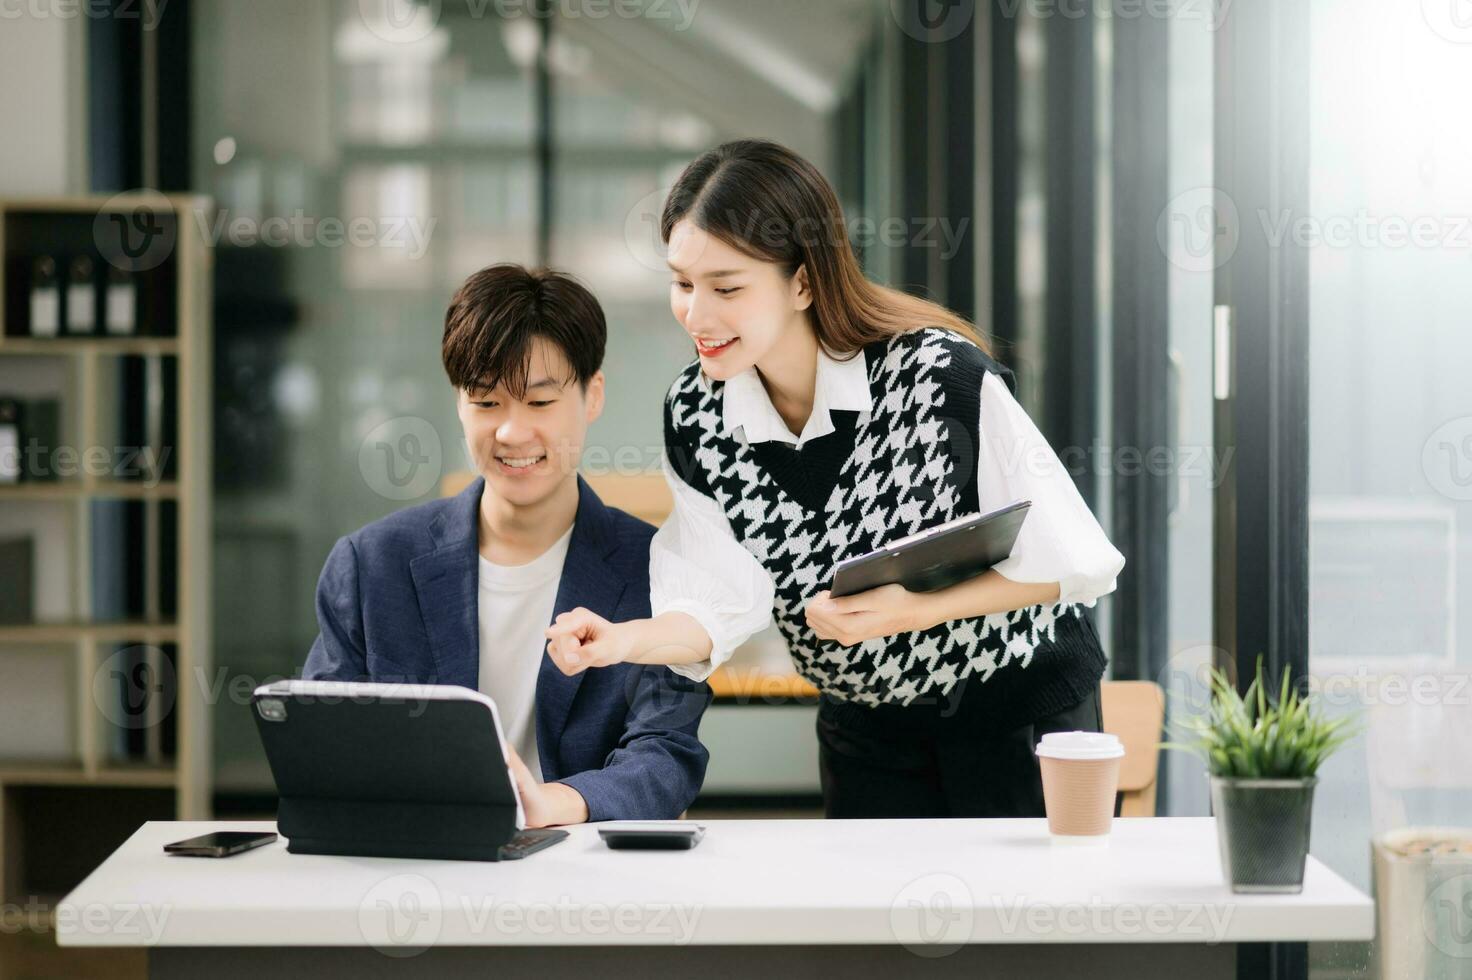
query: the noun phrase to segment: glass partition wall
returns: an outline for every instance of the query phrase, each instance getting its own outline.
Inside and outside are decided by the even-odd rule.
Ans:
[[[1470,977],[1472,973],[1472,644],[1457,612],[1472,605],[1472,339],[1472,138],[1465,124],[1465,94],[1472,85],[1472,25],[1455,4],[1316,0],[1310,6],[1311,72],[1309,135],[1312,164],[1309,214],[1267,216],[1259,233],[1283,235],[1308,254],[1310,671],[1332,711],[1361,713],[1366,731],[1327,765],[1318,791],[1313,826],[1314,854],[1361,888],[1374,889],[1380,911],[1376,947],[1313,949],[1315,977]]]
[[[494,261],[548,263],[578,274],[602,300],[610,324],[608,409],[589,435],[588,464],[625,472],[658,469],[663,390],[692,354],[670,313],[656,221],[664,192],[691,156],[723,139],[760,134],[795,147],[832,175],[838,153],[836,119],[842,97],[861,83],[877,31],[895,27],[881,7],[861,0],[797,6],[778,0],[704,0],[699,4],[610,5],[607,16],[528,16],[538,6],[343,0],[333,2],[195,0],[191,7],[193,74],[192,184],[218,202],[208,221],[217,246],[215,661],[222,685],[290,675],[299,670],[316,630],[312,595],[321,564],[336,538],[412,500],[428,499],[469,464],[438,353],[444,310],[452,290],[471,272]],[[215,710],[218,786],[223,794],[268,794],[272,786],[247,711]]]

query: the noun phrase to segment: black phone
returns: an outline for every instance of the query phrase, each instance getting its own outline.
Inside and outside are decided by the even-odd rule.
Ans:
[[[679,822],[667,823],[658,822],[646,823],[626,822],[599,828],[599,836],[610,849],[689,849],[695,847],[702,838],[706,828],[702,825]]]
[[[277,837],[276,832],[215,832],[164,845],[165,853],[187,856],[225,857],[256,848],[275,841]]]

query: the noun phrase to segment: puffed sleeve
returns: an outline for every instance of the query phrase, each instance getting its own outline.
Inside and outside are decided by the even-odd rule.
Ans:
[[[689,486],[676,472],[665,455],[664,474],[674,496],[673,512],[652,538],[650,550],[651,612],[656,616],[669,612],[684,612],[696,620],[712,638],[711,660],[695,664],[669,666],[671,670],[692,680],[703,681],[747,639],[770,625],[774,599],[773,581],[765,568],[736,538],[719,503]]]
[[[978,485],[981,513],[988,513],[1021,499],[1033,502],[1010,556],[995,567],[1000,574],[1018,583],[1060,582],[1059,603],[1080,603],[1091,607],[1099,597],[1113,591],[1126,559],[1110,541],[1082,498],[1067,470],[1000,376],[988,371],[982,381],[979,416]]]

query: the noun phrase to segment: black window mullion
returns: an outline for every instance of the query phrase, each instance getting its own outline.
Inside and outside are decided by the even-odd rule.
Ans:
[[[930,179],[932,125],[930,71],[933,46],[903,32],[900,43],[899,68],[902,92],[900,138],[900,165],[898,187],[900,218],[908,224],[931,209],[932,197]],[[902,287],[936,298],[933,272],[925,250],[915,247],[911,236],[907,234],[900,255],[900,274]]]
[[[1164,669],[1169,653],[1168,589],[1169,585],[1168,512],[1171,476],[1143,463],[1153,447],[1169,446],[1169,345],[1168,262],[1156,239],[1157,220],[1168,200],[1168,23],[1161,18],[1114,19],[1113,23],[1111,232],[1112,236],[1112,441],[1117,465],[1111,467],[1113,541],[1129,562],[1112,598],[1113,676],[1117,679],[1154,679]]]
[[[1017,258],[1019,183],[1018,179],[1019,157],[1018,114],[1019,76],[1016,17],[1008,15],[1001,4],[987,3],[984,8],[988,17],[988,40],[990,81],[991,217],[990,238],[991,296],[987,298],[991,312],[990,321],[982,325],[995,342],[1004,360],[1016,349],[1019,337],[1018,273]]]
[[[975,227],[976,110],[975,75],[975,23],[973,17],[957,36],[946,41],[941,47],[941,77],[936,81],[941,95],[942,111],[932,124],[939,129],[940,152],[931,164],[939,167],[938,179],[943,187],[943,200],[935,212],[936,226],[917,229],[925,235],[943,270],[944,304],[969,319],[976,317],[975,270],[975,236],[981,231]]]
[[[551,239],[554,217],[554,148],[553,125],[554,100],[553,83],[549,62],[553,29],[553,11],[548,5],[537,19],[540,31],[540,49],[535,62],[534,91],[535,133],[535,163],[538,175],[538,207],[535,234],[535,252],[537,265],[551,265]]]
[[[1258,214],[1309,214],[1309,5],[1267,0],[1237,0],[1215,38],[1215,185],[1227,206],[1216,214],[1217,248],[1234,248],[1216,271],[1214,290],[1219,318],[1230,326],[1228,389],[1215,402],[1214,439],[1218,453],[1233,453],[1216,494],[1214,525],[1214,633],[1220,661],[1236,669],[1239,689],[1250,683],[1260,654],[1270,676],[1289,668],[1303,685],[1308,672],[1308,268],[1306,251],[1288,240],[1274,246],[1259,231]],[[1239,947],[1238,977],[1271,980],[1307,980],[1307,943],[1244,944]]]
[[[1047,272],[1044,321],[1044,368],[1039,427],[1055,448],[1088,447],[1099,430],[1096,410],[1098,333],[1095,264],[1096,235],[1094,69],[1094,17],[1052,17],[1045,21],[1048,68],[1045,83],[1046,199],[1045,264]],[[1081,495],[1093,508],[1096,496],[1093,475],[1087,468],[1073,475]]]
[[[111,0],[109,15],[87,18],[89,184],[94,193],[110,193],[138,188],[143,184],[142,159],[143,120],[142,91],[143,40],[141,18],[118,16],[126,0]]]
[[[167,192],[187,192],[193,190],[191,175],[191,97],[192,93],[190,11],[190,0],[170,0],[166,8],[162,8],[154,30],[157,36],[155,49],[157,86],[156,149],[158,189]]]

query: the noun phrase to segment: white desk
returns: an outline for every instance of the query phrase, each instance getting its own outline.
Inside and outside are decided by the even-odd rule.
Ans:
[[[1119,819],[1106,847],[1051,843],[1043,820],[790,821],[711,821],[703,843],[689,852],[614,852],[601,845],[593,825],[573,828],[570,839],[518,862],[484,863],[291,855],[282,842],[223,860],[166,856],[162,844],[216,829],[273,829],[272,823],[147,823],[60,904],[57,914],[57,942],[67,946],[147,946],[154,976],[336,975],[484,975],[490,964],[511,975],[524,968],[542,977],[707,972],[716,961],[758,976],[915,973],[967,976],[1012,967],[1029,975],[1147,975],[1234,976],[1237,943],[1371,939],[1374,928],[1373,902],[1311,857],[1300,895],[1233,895],[1222,879],[1212,818]]]

